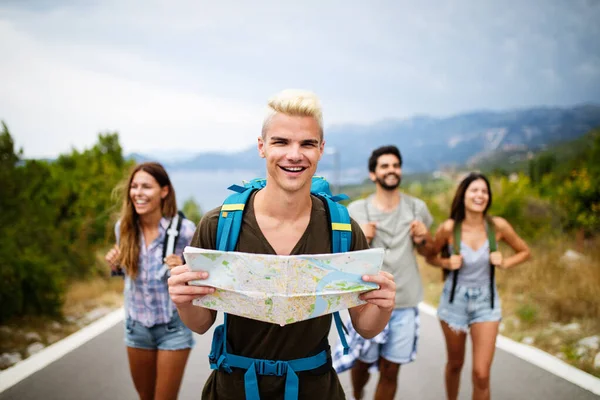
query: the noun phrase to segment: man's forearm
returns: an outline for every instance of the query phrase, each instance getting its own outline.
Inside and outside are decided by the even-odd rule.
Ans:
[[[422,244],[417,246],[417,252],[423,256],[427,257],[428,256],[433,255],[434,251],[434,245],[433,240],[430,234],[431,233],[427,233],[426,237]]]
[[[373,304],[367,304],[349,309],[349,313],[355,330],[365,339],[370,339],[374,337],[382,331],[388,323],[392,313],[393,309],[385,310]]]
[[[204,334],[213,325],[216,318],[216,311],[190,304],[189,305],[177,307],[181,319],[188,328],[199,334]]]

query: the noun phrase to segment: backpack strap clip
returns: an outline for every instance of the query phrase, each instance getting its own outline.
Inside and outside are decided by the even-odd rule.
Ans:
[[[288,363],[284,361],[264,360],[261,359],[254,362],[257,373],[261,375],[278,376],[282,376],[287,373],[288,367]]]

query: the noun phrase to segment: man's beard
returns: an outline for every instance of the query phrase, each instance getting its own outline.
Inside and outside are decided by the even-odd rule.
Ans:
[[[386,190],[390,191],[395,190],[400,186],[401,180],[401,175],[400,175],[393,173],[388,173],[382,178],[377,178],[377,183],[385,190]],[[391,175],[396,177],[397,178],[397,182],[396,183],[392,185],[388,185],[385,181],[386,178]]]

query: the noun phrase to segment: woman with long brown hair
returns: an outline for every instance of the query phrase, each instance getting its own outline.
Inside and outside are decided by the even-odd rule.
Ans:
[[[472,399],[490,399],[490,374],[501,315],[501,307],[495,283],[495,269],[509,269],[527,260],[530,254],[527,244],[518,236],[508,221],[500,217],[489,217],[487,212],[492,203],[492,195],[488,179],[480,173],[470,173],[460,184],[453,199],[450,216],[439,228],[434,238],[434,254],[446,251],[446,257],[433,256],[426,259],[430,264],[443,268],[446,278],[438,309],[438,315],[445,338],[448,358],[445,370],[446,397],[450,400],[456,399],[459,391],[460,375],[464,360],[466,336],[470,330],[472,343],[473,363],[472,377],[473,385]],[[515,253],[505,258],[496,247],[497,241],[505,241]]]
[[[120,218],[115,227],[117,243],[107,254],[105,258],[113,271],[123,267],[125,274],[125,339],[131,375],[140,399],[173,399],[177,397],[185,366],[194,341],[191,331],[182,323],[176,309],[169,296],[167,283],[169,268],[183,264],[182,251],[190,243],[196,226],[184,217],[181,223],[178,237],[173,254],[163,257],[166,235],[172,221],[178,215],[174,188],[164,168],[154,161],[137,165],[130,174],[124,195]]]

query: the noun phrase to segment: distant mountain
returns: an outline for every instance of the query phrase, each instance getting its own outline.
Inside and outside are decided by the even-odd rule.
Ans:
[[[405,172],[423,172],[436,170],[442,167],[480,161],[499,152],[510,151],[525,152],[538,150],[552,143],[576,138],[600,125],[600,105],[583,105],[570,108],[541,107],[500,112],[479,111],[461,114],[446,118],[418,116],[402,120],[387,120],[367,125],[348,124],[326,127],[326,148],[337,150],[342,170],[366,170],[367,159],[373,148],[391,143],[399,147],[403,156]],[[165,162],[169,169],[222,170],[245,169],[260,170],[265,162],[258,158],[256,147],[232,154],[215,153],[201,153],[182,162]],[[334,157],[324,156],[320,164],[321,169],[333,169]],[[137,153],[136,157],[145,157]]]
[[[158,160],[149,155],[138,153],[131,153],[125,156],[126,159],[133,159],[136,163],[140,163],[144,162]],[[165,162],[162,159],[161,162]]]

